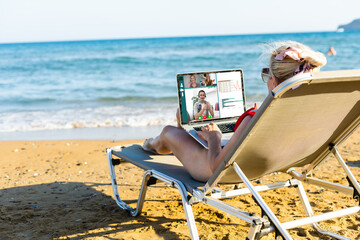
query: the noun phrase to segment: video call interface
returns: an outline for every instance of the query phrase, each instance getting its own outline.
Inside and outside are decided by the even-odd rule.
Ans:
[[[244,94],[242,74],[241,70],[232,70],[230,71],[226,71],[203,73],[188,74],[178,75],[178,82],[181,116],[183,124],[191,122],[206,121],[210,121],[214,119],[236,117],[241,115],[245,111],[244,100]]]

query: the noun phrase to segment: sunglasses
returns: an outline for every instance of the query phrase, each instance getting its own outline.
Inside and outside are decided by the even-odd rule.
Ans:
[[[267,83],[272,76],[270,73],[270,69],[268,68],[263,68],[261,74],[262,81],[265,83]]]

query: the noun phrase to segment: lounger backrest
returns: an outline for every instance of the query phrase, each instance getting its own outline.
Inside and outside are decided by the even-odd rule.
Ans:
[[[236,183],[240,181],[231,164],[235,161],[250,180],[277,171],[285,171],[294,166],[303,166],[310,163],[319,163],[330,153],[329,145],[336,145],[347,137],[360,124],[360,70],[350,70],[348,71],[335,71],[321,72],[296,76],[282,83],[267,97],[234,146],[209,180],[205,189],[220,183]]]

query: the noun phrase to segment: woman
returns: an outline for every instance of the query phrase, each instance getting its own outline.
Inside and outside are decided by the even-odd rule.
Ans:
[[[167,154],[172,153],[176,156],[193,178],[199,181],[207,181],[233,145],[251,119],[251,116],[241,117],[242,121],[238,125],[230,141],[221,149],[221,133],[218,127],[212,123],[204,127],[197,133],[201,138],[208,142],[208,150],[199,144],[178,125],[178,127],[170,126],[166,126],[158,137],[149,139],[144,142],[143,148],[148,151],[153,151],[159,154]],[[274,43],[274,46],[270,52],[269,68],[262,69],[262,80],[267,83],[269,93],[278,85],[287,79],[295,75],[318,70],[322,66],[326,64],[326,58],[322,53],[313,51],[308,47],[302,44],[295,42],[290,41]],[[179,113],[176,117],[179,118]]]
[[[196,82],[196,78],[195,75],[190,75],[190,81],[188,82],[188,86],[186,87],[191,88],[200,87],[200,84]]]
[[[211,105],[208,101],[205,100],[206,96],[206,94],[204,90],[200,90],[198,93],[198,97],[199,99],[194,105],[194,119],[197,120],[205,119],[214,117],[214,113],[213,109]]]
[[[204,82],[204,86],[213,86],[213,82],[210,78],[210,75],[208,74],[206,74]]]

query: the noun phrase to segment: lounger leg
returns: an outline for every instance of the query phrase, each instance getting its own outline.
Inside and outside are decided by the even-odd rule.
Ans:
[[[265,226],[269,228],[270,227],[270,223],[267,220],[263,219],[256,219],[258,220],[254,220],[251,224],[251,226],[247,237],[246,240],[257,240],[261,239],[262,236],[266,235],[270,232],[267,228],[265,232],[262,232],[262,231],[264,227]]]
[[[192,208],[187,198],[182,197],[182,202],[184,209],[184,211],[186,215],[188,225],[190,234],[191,235],[191,239],[195,240],[199,239],[197,228],[195,222],[195,220],[193,214]]]
[[[309,217],[313,216],[313,212],[309,201],[306,194],[305,190],[301,182],[299,180],[297,187],[298,192],[300,197],[300,199],[304,208],[306,215]],[[336,239],[346,240],[350,240],[350,239],[334,233],[322,229],[318,223],[313,223],[312,226],[315,230],[324,235],[326,235]]]
[[[191,237],[191,239],[195,240],[199,239],[199,237],[194,218],[192,209],[188,199],[188,195],[186,190],[183,184],[175,179],[169,177],[155,171],[148,170],[144,175],[141,189],[140,191],[136,209],[133,209],[120,199],[116,178],[116,177],[112,155],[112,150],[107,148],[107,155],[110,172],[113,191],[117,205],[121,208],[125,210],[129,211],[132,216],[136,216],[139,215],[142,209],[148,185],[149,186],[155,182],[152,180],[158,179],[178,189],[181,195],[183,205]]]
[[[113,191],[115,198],[115,200],[118,206],[123,209],[129,211],[132,216],[136,216],[140,214],[142,209],[148,185],[149,185],[149,181],[151,180],[151,173],[146,172],[144,176],[137,204],[137,208],[135,209],[132,208],[123,201],[121,199],[119,193],[118,188],[115,171],[114,168],[114,164],[112,156],[112,151],[111,149],[107,149],[107,155],[110,172]]]
[[[199,239],[198,232],[196,227],[195,220],[193,214],[192,208],[189,202],[188,197],[187,191],[185,189],[184,185],[180,182],[174,179],[170,179],[169,177],[164,177],[162,174],[155,171],[150,170],[145,173],[142,185],[139,195],[137,207],[135,210],[131,211],[132,215],[135,216],[141,212],[145,198],[146,193],[148,185],[154,184],[153,180],[158,179],[167,183],[175,187],[179,190],[181,197],[184,210],[186,217],[189,230],[191,237],[191,239],[195,240]]]
[[[121,200],[119,195],[115,172],[114,168],[114,164],[112,156],[112,149],[107,149],[107,155],[109,167],[111,178],[112,185],[113,191],[114,197],[115,195],[115,200],[116,202],[119,207],[130,212],[134,211],[134,209],[129,206],[124,202]]]
[[[359,198],[360,196],[359,197],[360,191],[360,187],[359,183],[354,176],[339,153],[335,147],[331,150],[335,156],[341,166],[345,171],[348,177],[348,179],[354,188],[354,198],[355,196]]]
[[[267,205],[260,195],[254,188],[254,187],[246,176],[237,164],[234,161],[233,165],[235,170],[247,187],[251,192],[253,196],[261,208],[272,223],[278,232],[283,238],[283,239],[290,240],[292,239],[290,235],[286,230],[286,229],[282,227],[280,222],[271,210]]]
[[[199,237],[191,205],[190,205],[187,192],[185,187],[182,182],[179,181],[173,178],[163,175],[163,174],[156,171],[152,171],[152,176],[178,189],[181,195],[182,202],[187,221],[188,226],[192,240],[196,240],[200,238]]]

